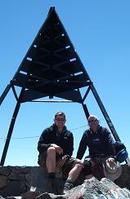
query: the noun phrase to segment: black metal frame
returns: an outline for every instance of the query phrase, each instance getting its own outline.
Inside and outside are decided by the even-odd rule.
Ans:
[[[116,140],[120,141],[120,139],[118,135],[110,118],[99,96],[93,84],[92,82],[88,87],[88,88],[85,95],[83,97],[81,102],[79,102],[82,106],[87,120],[89,116],[89,111],[86,105],[84,102],[87,96],[90,91],[92,92],[97,102],[104,117],[115,139]],[[20,94],[19,93],[19,97],[16,98],[16,95],[14,91],[13,90],[14,95],[17,100],[17,101],[11,121],[8,132],[6,139],[6,140],[2,155],[0,165],[3,166],[5,161],[9,145],[13,131],[14,126],[15,124],[16,118],[18,114],[20,108],[22,96],[23,96],[25,90],[26,89],[22,88]],[[41,102],[52,102],[61,103],[65,102],[65,103],[69,102],[73,102],[74,101],[65,100],[67,101],[60,100],[62,101],[56,101],[58,100],[52,101],[53,100],[43,101],[41,99]],[[5,89],[5,90],[0,98],[0,101],[3,101],[5,96],[6,96],[5,93],[7,94],[9,92],[9,88],[7,93],[7,89]],[[37,102],[37,100],[33,101],[30,102]]]
[[[120,139],[108,114],[88,74],[82,63],[71,42],[67,33],[56,12],[54,7],[51,7],[49,12],[47,18],[39,31],[32,44],[21,63],[11,82],[7,86],[2,94],[0,98],[0,106],[11,88],[15,97],[17,102],[11,121],[7,136],[6,141],[2,155],[0,165],[4,165],[5,160],[7,153],[13,130],[15,123],[20,107],[21,103],[30,102],[36,102],[39,98],[43,98],[47,96],[52,99],[54,97],[58,97],[64,100],[54,102],[76,102],[81,104],[83,108],[86,118],[90,117],[89,116],[89,111],[87,106],[84,102],[88,95],[90,91],[91,91],[96,100],[105,119],[116,141]],[[86,94],[82,97],[80,89],[87,86]],[[15,86],[21,87],[21,91],[18,97]],[[52,100],[49,101],[52,102]]]

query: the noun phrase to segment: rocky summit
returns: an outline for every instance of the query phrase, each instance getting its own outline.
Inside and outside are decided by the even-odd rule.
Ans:
[[[16,167],[8,166],[6,167],[0,167],[0,199],[35,199],[35,198],[40,199],[44,198],[45,199],[125,199],[129,198],[130,199],[130,179],[130,168],[126,166],[123,166],[123,171],[124,171],[122,175],[115,183],[110,180],[106,178],[102,178],[100,181],[94,177],[85,180],[82,184],[77,186],[63,194],[59,195],[56,195],[48,192],[46,188],[46,182],[47,178],[46,171],[39,167]],[[62,183],[62,179],[60,177],[62,176],[59,176],[59,183],[57,182],[60,189]]]

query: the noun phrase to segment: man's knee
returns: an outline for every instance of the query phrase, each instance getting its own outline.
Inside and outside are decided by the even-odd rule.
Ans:
[[[77,171],[81,171],[84,167],[84,165],[80,163],[76,163],[78,164],[75,164],[75,168]]]
[[[56,154],[56,149],[53,147],[49,147],[47,150],[47,157],[48,155],[52,155]]]
[[[79,163],[76,163],[70,172],[73,170],[73,172],[76,172],[77,174],[81,172],[84,167],[83,164]]]
[[[46,151],[39,153],[38,158],[38,163],[41,167],[45,167],[46,165],[46,160],[49,156],[50,159],[53,155],[55,158],[56,154],[56,151],[54,147],[49,147]]]

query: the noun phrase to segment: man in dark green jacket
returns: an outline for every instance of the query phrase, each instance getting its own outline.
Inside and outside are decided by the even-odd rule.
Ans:
[[[46,167],[48,172],[48,176],[50,187],[50,192],[54,192],[53,188],[54,184],[56,184],[55,180],[56,178],[56,174],[57,168],[62,168],[62,170],[66,175],[76,162],[76,159],[72,158],[71,157],[73,152],[73,148],[74,142],[73,134],[68,130],[67,129],[65,125],[66,119],[65,115],[63,112],[59,112],[55,114],[54,120],[54,124],[50,127],[45,129],[42,133],[38,142],[38,152],[39,150],[38,164],[42,167]]]

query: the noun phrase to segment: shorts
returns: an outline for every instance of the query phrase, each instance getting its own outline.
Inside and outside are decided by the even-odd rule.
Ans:
[[[64,180],[66,180],[70,171],[75,165],[75,164],[79,162],[80,161],[75,158],[71,157],[65,162],[65,163],[62,168],[61,171],[62,169],[62,175]],[[46,167],[46,160],[47,152],[46,151],[42,153],[39,153],[38,158],[38,164],[42,167]],[[57,154],[56,160],[58,161],[61,157]]]
[[[42,152],[44,153],[39,153],[38,158],[38,164],[43,167],[46,165],[46,161],[47,151]],[[58,153],[56,156],[56,160],[58,161],[61,157]]]
[[[96,178],[100,180],[100,179],[104,177],[103,166],[102,165],[102,161],[103,163],[106,158],[91,158],[92,167],[91,168],[92,173]]]
[[[46,160],[47,152],[45,150],[43,153],[39,153],[38,158],[38,164],[43,167],[44,166],[46,165]]]
[[[84,165],[84,167],[82,171],[84,175],[84,176],[92,174],[92,164],[90,158],[85,158],[83,163]]]
[[[79,162],[76,158],[72,157],[70,157],[70,159],[66,161],[62,168],[62,171],[63,179],[67,179],[68,175],[70,171],[75,165],[76,164]]]

